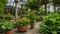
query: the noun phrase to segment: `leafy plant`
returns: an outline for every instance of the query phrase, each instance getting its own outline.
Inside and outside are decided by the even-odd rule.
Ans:
[[[2,19],[1,21],[0,19],[0,32],[3,32],[3,29],[1,27],[3,23]]]
[[[37,16],[39,15],[35,16],[35,20],[38,21],[44,20],[43,19],[43,17],[41,16]]]
[[[38,9],[40,6],[40,0],[29,0],[25,5],[26,7],[31,9],[32,10],[38,10]]]
[[[60,14],[56,13],[52,14],[51,14],[45,17],[44,21],[42,22],[38,30],[41,34],[58,34],[58,31],[60,31],[60,15],[59,17]]]
[[[6,19],[4,20],[9,20],[13,18],[14,17],[10,14],[6,15],[4,15],[2,16]]]
[[[36,19],[36,14],[32,12],[28,17],[30,19],[30,23],[35,23]]]
[[[14,22],[6,21],[0,21],[0,31],[2,32],[3,31],[7,31],[13,29],[14,25]]]
[[[17,21],[17,26],[25,26],[29,25],[30,21],[31,20],[26,17],[22,17],[18,20]]]

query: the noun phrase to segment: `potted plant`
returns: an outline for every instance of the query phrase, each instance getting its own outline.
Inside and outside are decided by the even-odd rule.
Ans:
[[[30,23],[30,20],[26,17],[21,17],[20,20],[17,20],[17,29],[19,32],[23,32],[27,31],[29,23]]]
[[[34,29],[35,25],[35,20],[30,20],[30,29]]]
[[[6,34],[13,34],[13,28],[14,26],[12,22],[7,21],[3,21],[3,23],[0,27],[5,33]]]
[[[30,20],[30,29],[34,29],[34,27],[36,20],[36,15],[33,13],[31,13],[28,17]]]

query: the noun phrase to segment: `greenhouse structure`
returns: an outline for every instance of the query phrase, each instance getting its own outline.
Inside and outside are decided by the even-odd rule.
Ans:
[[[0,34],[60,34],[60,20],[59,22],[60,18],[60,0],[0,0]]]

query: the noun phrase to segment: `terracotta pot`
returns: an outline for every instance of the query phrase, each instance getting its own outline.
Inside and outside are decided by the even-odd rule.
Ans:
[[[8,30],[10,31],[5,31],[5,34],[13,34],[13,30]]]
[[[24,32],[27,31],[28,27],[29,26],[17,26],[17,30],[20,32]]]
[[[30,23],[30,29],[34,29],[34,23]]]

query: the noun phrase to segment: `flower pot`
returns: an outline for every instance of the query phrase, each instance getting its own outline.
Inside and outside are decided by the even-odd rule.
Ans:
[[[34,23],[30,23],[30,29],[34,29]]]
[[[10,31],[5,31],[5,34],[13,34],[13,30],[8,30]]]
[[[17,26],[18,33],[19,32],[23,32],[27,31],[28,27],[29,26]]]

